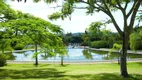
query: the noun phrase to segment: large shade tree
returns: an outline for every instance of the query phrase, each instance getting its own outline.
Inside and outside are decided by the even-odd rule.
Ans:
[[[37,67],[38,63],[38,54],[39,54],[38,50],[38,46],[41,46],[39,47],[46,49],[44,48],[48,49],[48,54],[53,53],[53,54],[57,52],[54,51],[57,51],[59,45],[62,44],[62,39],[58,36],[62,33],[62,29],[58,26],[54,25],[49,22],[37,17],[35,17],[29,14],[24,14],[20,12],[17,12],[19,16],[16,20],[11,20],[5,23],[8,24],[9,29],[13,30],[14,31],[13,35],[14,33],[14,38],[18,39],[19,41],[19,39],[28,44],[30,44],[34,45],[35,49],[35,53],[33,57],[35,58],[35,64]],[[60,54],[62,54],[61,52]]]
[[[120,35],[122,39],[123,43],[123,44],[122,48],[123,47],[121,55],[120,67],[121,71],[121,75],[124,77],[128,77],[127,66],[126,61],[128,45],[129,41],[129,37],[133,29],[135,20],[138,10],[139,9],[142,2],[142,0],[66,0],[61,11],[63,11],[59,14],[56,14],[50,15],[49,19],[54,19],[54,17],[57,18],[61,17],[63,18],[69,16],[70,18],[70,16],[73,11],[73,9],[77,8],[78,9],[87,9],[87,13],[90,13],[91,14],[95,12],[100,12],[100,11],[106,14],[111,19],[114,26]],[[115,17],[114,16],[113,11],[121,11],[121,12],[123,16],[123,26],[119,26],[119,23],[117,22]],[[74,6],[78,3],[79,5],[79,3],[83,3],[89,5],[84,7],[85,6],[78,7],[80,6]],[[119,29],[122,27],[123,27],[123,30]]]
[[[121,56],[120,67],[121,71],[121,75],[124,77],[128,77],[127,67],[126,62],[127,51],[128,47],[129,37],[133,29],[135,20],[138,10],[139,9],[142,2],[142,0],[64,0],[64,4],[61,6],[56,6],[58,7],[62,7],[61,12],[59,12],[55,13],[48,18],[53,19],[55,18],[56,19],[61,17],[63,20],[66,16],[67,17],[71,18],[71,15],[75,8],[78,9],[87,9],[87,13],[90,14],[94,13],[95,12],[101,12],[99,11],[103,12],[111,18],[109,19],[111,19],[114,26],[117,30],[121,37],[123,41],[122,51]],[[113,12],[111,11],[117,11],[115,10],[120,11],[121,11],[121,12],[123,16],[123,26],[119,26],[118,24],[120,24],[116,22],[116,17],[115,19]],[[47,3],[57,2],[57,0],[45,0],[46,4]],[[74,6],[81,3],[89,5],[87,6]],[[39,0],[33,0],[36,2],[41,1]],[[123,30],[120,29],[120,27],[123,27]],[[21,0],[17,0],[19,1]],[[25,1],[27,0],[23,0]]]
[[[6,34],[6,40],[5,40],[5,35],[2,35],[3,40],[0,40],[0,42],[4,43],[4,45],[0,48],[4,50],[3,48],[7,47],[8,43],[7,45],[6,41],[9,42],[9,43],[20,44],[17,42],[23,42],[27,44],[33,44],[35,47],[35,56],[34,56],[36,60],[35,61],[35,65],[38,65],[38,54],[37,47],[40,46],[41,48],[48,49],[47,55],[48,54],[52,53],[52,55],[57,54],[57,53],[62,55],[63,53],[64,55],[64,46],[62,40],[60,36],[61,35],[63,30],[60,27],[49,22],[40,18],[34,16],[27,13],[23,13],[19,11],[15,11],[12,9],[7,5],[2,1],[4,0],[0,0],[0,19],[0,28],[5,34],[6,32],[9,34]],[[8,40],[10,40],[9,39],[13,42],[11,42],[7,41]],[[6,42],[2,42],[4,41]]]

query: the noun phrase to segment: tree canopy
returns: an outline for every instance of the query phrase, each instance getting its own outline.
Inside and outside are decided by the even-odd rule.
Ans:
[[[60,28],[60,26],[50,23],[50,22],[40,18],[27,13],[23,13],[20,11],[15,11],[12,9],[1,0],[0,5],[0,11],[1,9],[0,16],[0,30],[2,35],[0,35],[0,42],[5,44],[2,45],[2,43],[0,47],[3,51],[4,49],[2,48],[6,48],[9,45],[13,47],[14,46],[21,45],[19,44],[24,44],[24,46],[31,44],[35,46],[35,53],[36,63],[34,64],[38,65],[38,56],[37,47],[39,46],[43,49],[41,50],[45,49],[49,51],[45,52],[48,54],[52,53],[52,55],[60,54],[64,54],[65,45],[64,45],[61,37],[60,37],[63,33],[63,29]]]

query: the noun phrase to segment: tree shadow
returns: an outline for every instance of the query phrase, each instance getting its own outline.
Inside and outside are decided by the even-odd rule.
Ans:
[[[57,77],[55,78],[65,76],[62,74],[66,72],[59,71],[54,68],[44,68],[42,69],[33,69],[19,70],[14,70],[0,69],[0,79],[12,78],[13,79],[21,79],[36,78],[48,78],[51,77],[49,78],[53,77]]]
[[[137,64],[142,65],[142,62],[137,62]]]
[[[8,78],[13,79],[32,79],[32,78],[36,79],[34,78],[39,79],[47,79],[58,80],[56,79],[61,80],[141,80],[142,78],[142,74],[130,74],[130,77],[129,78],[125,78],[121,77],[119,73],[107,73],[91,74],[83,74],[69,75],[65,75],[66,71],[58,71],[57,69],[53,68],[43,68],[41,69],[26,69],[20,70],[0,69],[0,80],[4,80]]]
[[[131,74],[130,77],[126,78],[121,77],[120,74],[112,73],[101,73],[99,74],[91,74],[77,75],[71,75],[73,76],[68,75],[71,79],[75,79],[84,80],[141,80],[142,79],[142,75],[138,74]]]
[[[62,65],[59,65],[59,67],[66,67],[70,65],[71,64],[66,64]]]
[[[41,64],[43,65],[38,65],[38,67],[46,67],[50,65],[51,64]],[[34,64],[33,63],[33,65],[34,65]]]

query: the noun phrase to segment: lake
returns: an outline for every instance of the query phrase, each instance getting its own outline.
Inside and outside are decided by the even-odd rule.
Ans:
[[[93,51],[94,50],[85,49],[81,49],[71,48],[73,49],[68,49],[68,55],[64,56],[64,61],[96,61],[111,60],[117,60],[118,58],[118,54],[116,53],[111,53],[111,54],[107,52]],[[11,59],[10,60],[12,59],[16,61],[32,61],[36,60],[32,58],[34,52],[32,51],[24,51],[26,52],[14,53],[11,55]],[[41,61],[60,61],[61,57],[58,55],[55,57],[47,57],[45,53],[40,53],[38,56],[38,60]],[[128,54],[127,60],[128,59],[132,59],[141,58],[142,60],[142,55],[136,54]]]

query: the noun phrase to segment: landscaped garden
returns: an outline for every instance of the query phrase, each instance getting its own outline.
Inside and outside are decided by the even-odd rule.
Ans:
[[[25,80],[23,79],[30,80],[141,80],[142,78],[142,23],[141,25],[142,17],[142,12],[141,8],[142,0],[64,0],[60,1],[56,0],[35,0],[27,2],[31,0],[0,0],[0,80]],[[69,30],[74,26],[76,27],[72,29],[73,31],[83,29],[83,31],[75,33],[64,31],[65,26],[62,24],[69,24],[65,27],[72,27]],[[66,23],[66,18],[69,18],[69,20],[72,20],[72,16],[78,17],[74,19],[75,23]],[[53,14],[46,16],[46,20],[42,15],[46,14],[46,10],[49,11]],[[81,21],[88,19],[84,17],[92,15],[86,22]],[[92,17],[95,13],[98,13],[100,17],[96,16]],[[88,14],[81,17],[82,13]],[[90,23],[85,27],[82,27],[87,24],[87,21]],[[56,21],[61,24],[60,25],[56,24]],[[90,21],[93,17],[94,21]],[[84,11],[76,11],[78,10],[82,10]],[[41,15],[35,15],[36,13]],[[25,6],[21,8],[21,6]],[[75,14],[71,14],[74,12]],[[82,19],[83,17],[86,19]],[[99,18],[104,17],[101,19]]]

